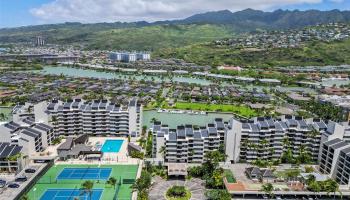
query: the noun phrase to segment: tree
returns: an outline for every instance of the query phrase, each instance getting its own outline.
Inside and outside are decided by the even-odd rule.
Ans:
[[[307,189],[315,193],[315,194],[320,192],[321,191],[321,187],[319,183],[315,181],[314,182],[310,182],[307,187]]]
[[[161,146],[158,152],[163,155],[162,156],[163,158],[166,151],[166,147],[165,146]]]
[[[271,198],[274,196],[273,193],[274,188],[272,184],[270,183],[265,183],[267,184],[263,184],[262,187],[262,191]]]
[[[4,113],[0,113],[0,121],[4,121],[8,119],[8,118]]]
[[[85,192],[89,194],[89,198],[91,199],[92,194],[93,190],[92,189],[94,185],[93,181],[88,180],[82,183],[82,188],[84,191]]]
[[[207,190],[205,194],[205,195],[208,199],[209,200],[231,200],[231,196],[228,192],[227,190],[214,189],[212,190]]]
[[[311,185],[310,184],[315,182],[316,181],[316,177],[314,175],[310,174],[311,175],[308,175],[306,182],[307,185]]]
[[[327,193],[327,194],[332,193],[334,194],[334,200],[335,198],[336,192],[339,192],[341,195],[341,192],[339,190],[339,185],[336,181],[332,179],[329,179],[325,181],[325,189]]]
[[[288,147],[287,151],[283,152],[282,156],[281,157],[281,162],[284,163],[294,163],[294,161],[295,161],[293,157],[293,153],[291,149],[289,148]]]
[[[194,167],[189,167],[188,170],[188,174],[193,177],[202,177],[204,173],[202,167],[200,166],[192,166]]]
[[[222,169],[218,169],[213,172],[212,181],[212,187],[217,188],[219,188],[223,186],[223,180],[224,174],[223,176],[223,171]]]
[[[157,119],[153,117],[150,122],[153,123],[157,121]]]
[[[150,173],[146,171],[142,171],[140,178],[139,177],[131,187],[133,190],[138,192],[138,199],[147,199],[148,193],[148,188],[150,187],[151,183],[151,181],[152,177]]]
[[[107,182],[107,184],[109,184],[113,186],[115,188],[117,181],[117,179],[113,177],[110,177]]]

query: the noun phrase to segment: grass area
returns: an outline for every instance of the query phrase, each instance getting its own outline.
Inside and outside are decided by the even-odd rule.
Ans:
[[[42,177],[39,180],[36,184],[30,191],[28,194],[29,199],[37,199],[43,195],[47,189],[68,189],[81,188],[81,184],[86,180],[74,180],[56,181],[56,178],[59,174],[64,168],[79,168],[94,167],[98,167],[98,165],[55,165],[49,169],[47,173]],[[115,177],[118,181],[121,179],[135,179],[136,177],[138,166],[136,165],[102,165],[101,168],[112,168],[111,177]],[[94,180],[94,185],[93,189],[104,189],[102,194],[101,199],[113,199],[116,190],[110,185],[104,183],[104,181],[98,182]],[[130,199],[132,191],[130,184],[121,184],[118,195],[118,199]]]
[[[209,111],[226,112],[230,112],[246,117],[250,118],[251,117],[257,116],[258,113],[254,110],[246,106],[242,105],[235,105],[217,104],[213,104],[197,103],[177,102],[174,107],[171,108],[175,109],[192,110]]]
[[[160,50],[154,53],[154,56],[158,57],[167,58],[175,57],[199,64],[217,66],[225,64],[235,65],[250,66],[314,66],[337,65],[350,63],[350,40],[346,40],[344,41],[335,41],[330,43],[317,41],[311,42],[305,45],[305,47],[295,48],[273,48],[265,50],[253,51],[249,51],[245,49],[235,49],[228,46],[217,46],[211,43],[195,44],[179,48],[172,48]]]
[[[225,170],[224,171],[224,176],[225,176],[228,183],[236,183],[236,179],[234,177],[232,172],[230,172],[232,171],[227,169]]]
[[[296,177],[300,175],[301,171],[300,169],[287,169],[283,171],[276,171],[275,170],[274,175],[279,178],[283,178],[285,179],[291,177]]]
[[[0,121],[10,121],[12,118],[12,113],[11,115],[12,111],[12,108],[2,107],[0,107],[0,116],[1,114],[0,119]],[[5,114],[3,115],[4,117],[3,119],[2,114]]]

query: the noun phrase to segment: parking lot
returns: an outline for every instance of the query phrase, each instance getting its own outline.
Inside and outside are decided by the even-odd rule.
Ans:
[[[26,187],[31,181],[31,180],[35,178],[43,168],[46,164],[30,164],[32,165],[28,165],[25,169],[35,169],[35,173],[26,173],[23,169],[21,173],[20,173],[16,175],[16,177],[3,176],[2,178],[0,175],[0,180],[2,180],[6,181],[6,184],[1,188],[0,189],[0,199],[3,200],[10,200],[15,199],[15,198],[22,190],[26,188]],[[19,177],[24,177],[24,175],[27,179],[27,180],[22,182],[18,180],[16,182],[15,179]],[[15,183],[19,185],[19,187],[17,188],[10,188],[9,185],[13,183]]]

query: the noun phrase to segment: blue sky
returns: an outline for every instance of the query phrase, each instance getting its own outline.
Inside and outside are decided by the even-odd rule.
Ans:
[[[216,10],[228,9],[234,11],[250,8],[268,11],[279,9],[294,9],[305,10],[310,9],[329,10],[333,9],[350,10],[350,0],[243,0],[172,0],[0,0],[0,27],[12,27],[52,23],[57,23],[70,21],[87,23],[102,22],[127,21],[127,22],[144,20],[149,21],[184,18],[193,14]]]

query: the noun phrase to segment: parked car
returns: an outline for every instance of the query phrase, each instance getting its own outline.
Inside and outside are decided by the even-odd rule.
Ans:
[[[23,176],[15,178],[15,182],[23,182],[27,181],[27,177],[26,176]]]
[[[0,188],[1,188],[5,187],[6,183],[6,181],[1,179],[0,180]]]
[[[7,186],[10,188],[19,188],[20,185],[16,183],[11,183]]]
[[[27,169],[25,169],[25,173],[35,173],[37,171],[35,169],[29,168]]]

